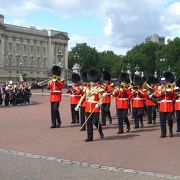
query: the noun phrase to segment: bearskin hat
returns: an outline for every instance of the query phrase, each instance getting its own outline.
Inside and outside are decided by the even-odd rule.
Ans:
[[[171,83],[175,82],[174,81],[174,76],[172,72],[170,71],[166,71],[166,73],[165,71],[163,75],[166,80],[166,82]]]
[[[176,82],[176,86],[180,88],[180,78],[178,78]]]
[[[88,70],[87,74],[87,78],[88,82],[98,82],[99,81],[101,76],[99,71],[96,69],[92,68]]]
[[[152,75],[148,77],[147,82],[150,84],[156,84],[157,82],[157,78],[154,76]]]
[[[133,84],[136,85],[141,86],[143,82],[143,81],[140,75],[136,75],[136,73],[133,78]]]
[[[82,72],[81,73],[81,78],[82,82],[88,82],[87,77],[87,71],[86,70]]]
[[[102,80],[104,81],[105,80],[110,81],[111,80],[111,76],[109,72],[107,71],[102,71]]]
[[[72,73],[72,82],[74,83],[78,83],[81,79],[79,74],[77,73]]]
[[[128,73],[122,72],[121,72],[119,76],[119,82],[124,82],[128,83],[129,81],[129,77]]]
[[[61,68],[59,66],[55,65],[53,66],[51,72],[52,70],[52,75],[60,76],[61,74]]]

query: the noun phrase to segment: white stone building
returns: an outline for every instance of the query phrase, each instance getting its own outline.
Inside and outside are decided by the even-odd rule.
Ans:
[[[68,68],[68,42],[69,38],[67,33],[59,31],[51,30],[39,30],[34,27],[29,28],[7,24],[4,23],[4,16],[0,14],[0,80],[19,80],[21,73],[24,80],[40,80],[48,78],[48,70],[50,70],[54,64],[60,64],[62,67],[62,75],[65,80],[67,75],[66,71]]]
[[[163,44],[164,46],[165,42],[165,37],[164,36],[160,36],[156,34],[155,34],[151,36],[148,36],[145,41],[146,42],[147,42],[151,41],[156,43]]]

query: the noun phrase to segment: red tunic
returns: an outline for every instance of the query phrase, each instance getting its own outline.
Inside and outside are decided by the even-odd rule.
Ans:
[[[150,98],[147,96],[146,99],[146,105],[149,106],[156,106],[157,104],[157,102],[155,102]],[[155,97],[155,93],[157,92],[158,88],[159,87],[155,86],[153,88],[154,93],[153,97]]]
[[[96,85],[88,87],[86,90],[86,105],[85,112],[89,113],[94,112],[100,112],[100,108],[95,108],[96,104],[101,103],[102,97],[102,93],[103,91],[97,83]]]
[[[180,94],[178,94],[176,95],[175,106],[175,110],[177,111],[178,110],[179,112],[180,108]]]
[[[131,97],[132,101],[132,107],[135,108],[143,108],[144,107],[144,103],[146,96],[146,94],[144,90],[145,89],[139,88],[138,91],[135,92],[131,92],[130,96],[128,97]]]
[[[81,89],[79,85],[77,84],[73,84],[72,88],[67,90],[66,92],[69,94],[70,94],[70,104],[78,104],[79,101],[81,96]]]
[[[105,93],[107,93],[107,94],[103,99],[103,103],[106,104],[110,104],[111,102],[111,96],[113,89],[113,84],[105,84],[103,88],[104,88]]]
[[[114,95],[116,98],[116,107],[119,109],[128,109],[129,107],[129,100],[130,90],[129,90],[126,88],[122,90],[118,89],[117,92],[114,93]]]
[[[50,97],[50,102],[59,102],[61,101],[62,91],[63,86],[64,82],[64,80],[58,80],[54,81],[56,80],[51,80],[49,83],[48,89],[51,90]]]
[[[173,100],[175,100],[175,92],[164,92],[162,93],[158,93],[157,96],[158,97],[161,99],[160,104],[160,112],[173,112]]]

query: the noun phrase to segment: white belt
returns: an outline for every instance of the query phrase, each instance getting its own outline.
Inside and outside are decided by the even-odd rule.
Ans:
[[[89,103],[98,103],[100,101],[86,101]]]
[[[130,100],[127,98],[119,98],[119,100]]]
[[[61,93],[63,91],[53,90],[55,91],[51,91],[51,93]]]
[[[180,102],[180,98],[179,100],[175,100],[175,102]]]
[[[174,102],[171,100],[162,100],[159,102]]]
[[[132,100],[145,100],[142,98],[135,98]]]
[[[82,95],[80,95],[69,95],[72,97],[78,97]]]

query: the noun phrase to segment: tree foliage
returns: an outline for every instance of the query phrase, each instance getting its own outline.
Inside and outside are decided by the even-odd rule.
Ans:
[[[152,42],[142,43],[137,45],[127,52],[126,56],[121,56],[117,55],[112,51],[108,51],[98,52],[96,49],[89,46],[86,43],[78,44],[69,52],[68,60],[70,70],[71,69],[76,59],[81,66],[82,70],[92,67],[99,68],[97,69],[101,70],[105,69],[111,73],[112,77],[117,78],[122,70],[127,70],[127,66],[130,65],[130,69],[132,73],[135,72],[136,65],[140,66],[139,67],[139,71],[143,71],[146,77],[147,76],[154,74],[156,70],[158,76],[161,76],[163,72],[169,68],[171,68],[171,71],[175,72],[176,76],[180,77],[180,38],[176,38],[165,45],[161,45],[157,43]],[[77,59],[73,56],[77,53],[79,57]]]

